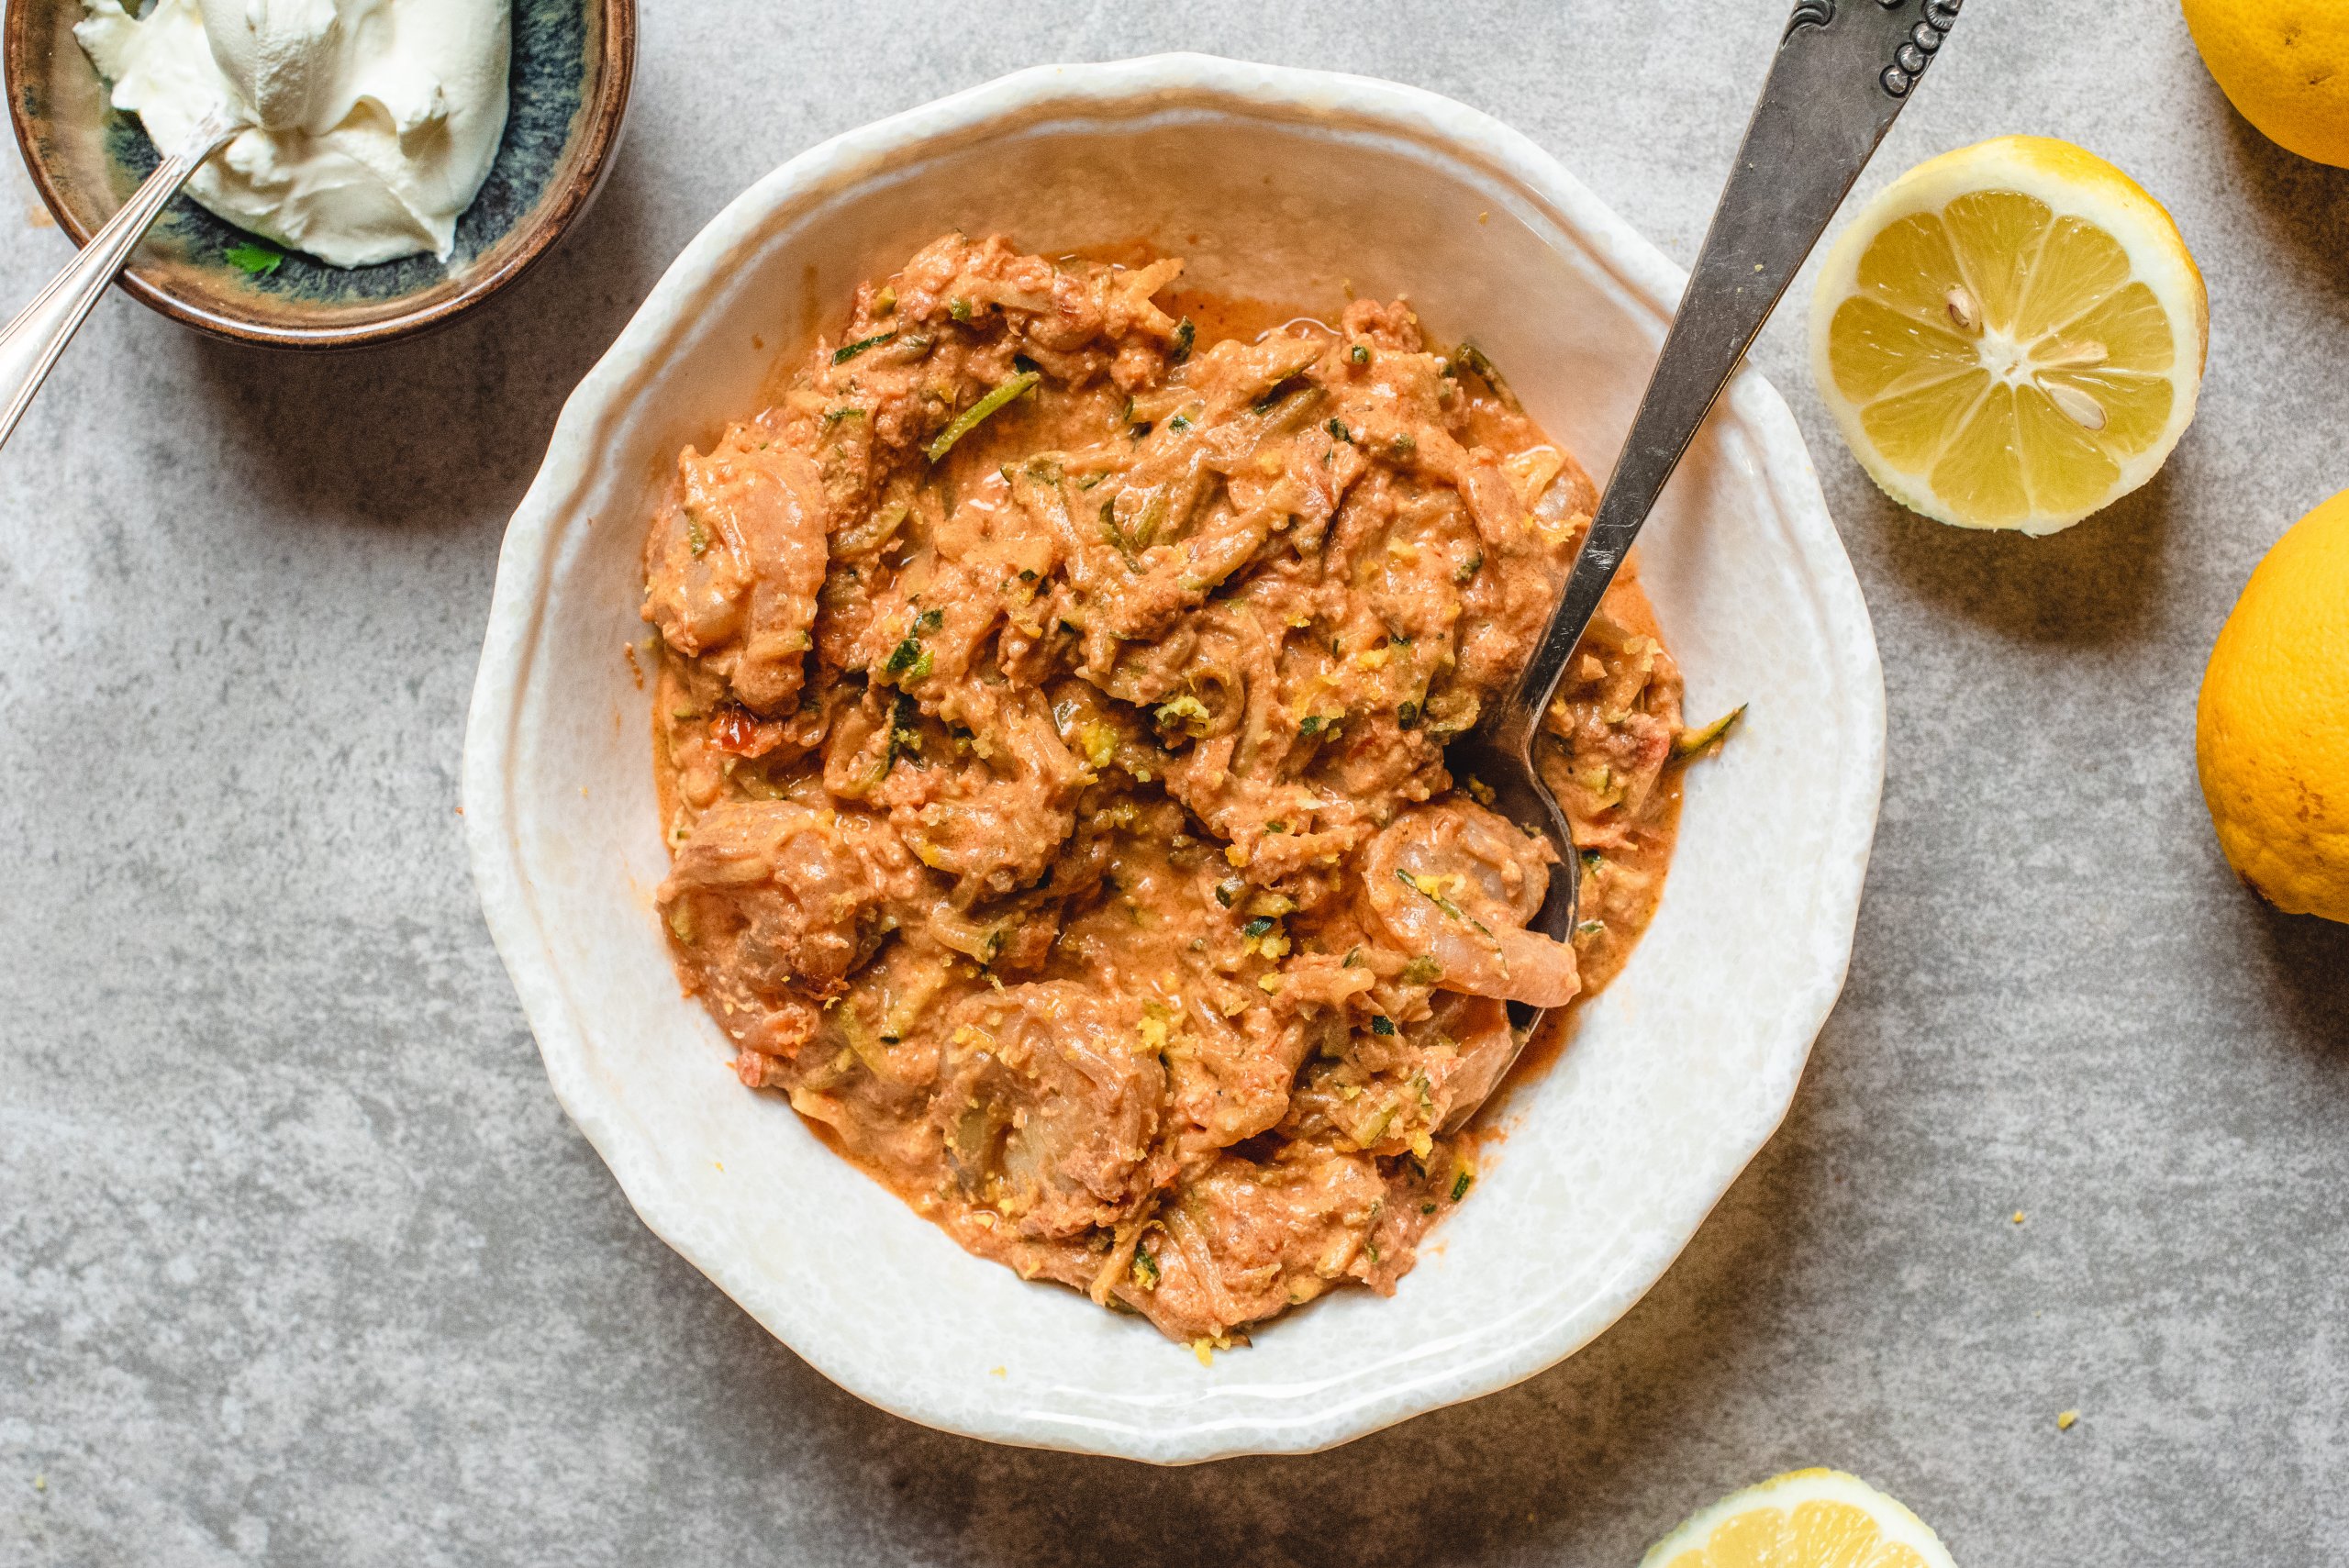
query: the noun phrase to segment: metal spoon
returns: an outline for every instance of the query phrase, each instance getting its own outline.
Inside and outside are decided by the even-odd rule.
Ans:
[[[1491,786],[1498,811],[1548,839],[1560,857],[1543,905],[1530,927],[1560,941],[1571,941],[1577,918],[1580,865],[1566,818],[1533,764],[1532,743],[1564,669],[1659,494],[1760,330],[1953,28],[1964,0],[1798,0],[1627,441],[1548,627],[1516,685],[1450,749],[1449,768]],[[1542,1010],[1510,1005],[1520,1047],[1541,1021]],[[1443,1130],[1455,1130],[1478,1109],[1482,1097],[1453,1108]]]
[[[249,123],[222,108],[199,124],[181,150],[166,158],[60,273],[0,333],[0,443],[6,441],[66,345],[165,205],[212,154],[231,139]]]

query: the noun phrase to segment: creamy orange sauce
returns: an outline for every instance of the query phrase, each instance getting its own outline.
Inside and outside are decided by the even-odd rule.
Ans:
[[[1335,322],[1179,290],[1180,261],[1143,255],[1041,257],[952,235],[859,291],[845,327],[779,372],[769,404],[703,451],[688,448],[647,540],[645,616],[661,632],[655,763],[674,866],[659,896],[685,983],[735,1042],[743,1083],[782,1092],[833,1143],[973,1251],[1208,1343],[1348,1283],[1391,1292],[1428,1229],[1474,1186],[1466,1144],[1439,1132],[1453,1107],[1480,1101],[1515,1052],[1504,1003],[1560,1006],[1615,973],[1654,907],[1673,841],[1680,680],[1634,578],[1611,592],[1554,707],[1542,762],[1585,851],[1584,928],[1569,946],[1524,930],[1550,875],[1546,845],[1486,810],[1444,767],[1444,747],[1520,668],[1589,518],[1590,481],[1526,416],[1481,355],[1432,349],[1408,306],[1358,300]]]

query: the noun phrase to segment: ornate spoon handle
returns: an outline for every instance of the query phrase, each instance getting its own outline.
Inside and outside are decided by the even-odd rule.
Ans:
[[[1559,860],[1530,929],[1570,941],[1578,919],[1580,868],[1568,821],[1533,764],[1531,746],[1564,668],[1665,483],[1765,321],[1946,38],[1964,0],[1798,0],[1777,50],[1767,80],[1631,428],[1552,618],[1518,684],[1450,749],[1449,766],[1485,782],[1499,812],[1548,839]],[[1541,1010],[1512,1002],[1509,1012],[1522,1040],[1540,1023]],[[1453,1131],[1475,1113],[1482,1095],[1457,1103],[1443,1129]]]
[[[0,333],[0,443],[11,434],[64,348],[164,206],[203,162],[242,128],[241,123],[218,116],[197,128],[188,147],[166,158],[69,264]]]
[[[1664,484],[1758,333],[1952,28],[1964,0],[1798,0],[1649,385],[1552,621],[1513,694],[1485,728],[1494,748],[1523,757],[1570,657]]]

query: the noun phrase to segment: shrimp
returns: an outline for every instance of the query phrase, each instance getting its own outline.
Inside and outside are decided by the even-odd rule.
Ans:
[[[1158,1055],[1138,1049],[1135,1020],[1125,1007],[1076,983],[1043,982],[1011,986],[967,998],[951,1016],[940,1088],[931,1100],[931,1117],[953,1178],[969,1200],[991,1205],[1028,1237],[1065,1237],[1122,1219],[1150,1191],[1149,1157],[1158,1133],[1166,1077]]]
[[[707,457],[688,447],[679,457],[677,483],[655,519],[646,550],[647,595],[642,613],[678,654],[703,658],[714,672],[725,674],[737,699],[757,715],[782,716],[793,712],[803,684],[803,654],[810,646],[817,598],[827,569],[826,515],[821,481],[812,462],[801,453],[764,441],[749,427],[736,426]]]
[[[1573,949],[1523,928],[1542,905],[1553,852],[1545,840],[1529,838],[1503,817],[1464,800],[1454,798],[1406,810],[1372,840],[1360,859],[1361,897],[1369,917],[1406,951],[1426,954],[1441,968],[1440,988],[1548,1006],[1563,1006],[1579,992],[1580,983]]]
[[[792,990],[819,1001],[840,994],[847,975],[871,956],[885,931],[885,906],[907,905],[920,888],[920,869],[885,823],[851,813],[822,813],[786,800],[728,802],[705,814],[678,850],[673,871],[656,897],[664,917],[689,960],[720,976],[739,976],[756,995],[774,998]]]

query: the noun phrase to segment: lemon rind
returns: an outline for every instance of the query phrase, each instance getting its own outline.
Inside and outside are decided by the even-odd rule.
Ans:
[[[2310,510],[2278,538],[2249,576],[2210,649],[2196,706],[2195,751],[2198,778],[2224,859],[2248,886],[2280,912],[2349,923],[2349,818],[2325,807],[2338,794],[2330,782],[2349,777],[2349,665],[2331,654],[2336,646],[2349,651],[2349,613],[2333,584],[2349,564],[2349,492],[2342,492]]]
[[[2296,155],[2327,166],[2349,168],[2349,123],[2344,125],[2338,102],[2327,103],[2314,91],[2335,78],[2325,67],[2349,53],[2349,35],[2343,35],[2337,16],[2317,21],[2318,39],[2310,39],[2304,23],[2299,36],[2271,50],[2242,23],[2246,14],[2257,12],[2257,4],[2215,6],[2205,0],[2187,0],[2182,8],[2188,33],[2210,74],[2239,114],[2270,141]],[[2305,91],[2278,85],[2279,76],[2305,83]]]

